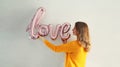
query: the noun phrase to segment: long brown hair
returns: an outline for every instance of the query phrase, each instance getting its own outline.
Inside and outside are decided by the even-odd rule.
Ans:
[[[88,25],[84,22],[79,21],[75,23],[75,28],[77,32],[77,39],[79,42],[84,48],[84,50],[88,52],[90,49],[91,44],[90,43],[89,31],[88,26]]]

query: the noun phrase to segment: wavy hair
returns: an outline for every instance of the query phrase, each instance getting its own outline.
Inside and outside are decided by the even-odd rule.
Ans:
[[[88,25],[84,22],[79,21],[75,23],[75,28],[77,32],[77,39],[81,45],[82,46],[83,46],[85,51],[88,52],[89,51],[91,46],[90,41],[89,32]]]

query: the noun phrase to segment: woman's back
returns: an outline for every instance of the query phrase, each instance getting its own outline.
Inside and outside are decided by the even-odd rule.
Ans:
[[[70,44],[71,47],[73,47],[73,51],[69,52],[66,52],[66,60],[65,67],[85,67],[86,59],[87,52],[86,52],[82,46],[80,46],[80,44],[76,41],[72,41]]]

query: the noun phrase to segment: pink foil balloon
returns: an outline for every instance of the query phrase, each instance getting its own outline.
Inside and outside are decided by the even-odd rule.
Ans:
[[[62,40],[66,40],[70,38],[70,33],[68,32],[70,29],[71,25],[68,23],[64,23],[63,25],[57,24],[55,28],[56,29],[53,29],[53,25],[49,24],[50,25],[40,24],[39,23],[45,12],[45,9],[41,7],[40,7],[35,14],[31,22],[28,26],[26,30],[28,33],[29,31],[29,34],[32,39],[36,39],[40,37],[38,36],[47,36],[49,34],[51,39],[53,40],[57,39],[57,38],[59,34]]]
[[[70,30],[71,25],[68,23],[64,23],[61,28],[60,35],[62,40],[66,40],[70,38],[70,33],[67,32]]]
[[[61,25],[59,23],[54,30],[53,28],[53,25],[50,24],[49,26],[50,32],[50,36],[52,40],[55,40],[57,38],[61,28]]]
[[[39,24],[38,32],[40,36],[47,36],[48,35],[50,30],[49,31],[49,26],[47,25],[42,25],[44,24],[40,25]]]
[[[37,39],[39,36],[37,32],[37,29],[35,32],[34,30],[38,28],[39,24],[39,22],[44,14],[45,13],[45,9],[41,7],[39,8],[38,9],[33,18],[32,21],[28,26],[26,30],[27,31],[28,31],[32,39]]]

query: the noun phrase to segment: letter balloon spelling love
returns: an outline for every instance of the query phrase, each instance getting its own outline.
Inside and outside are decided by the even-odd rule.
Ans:
[[[27,33],[28,31],[31,38],[32,39],[36,39],[40,37],[38,36],[47,36],[49,34],[51,39],[53,40],[57,39],[57,38],[59,34],[62,40],[66,40],[70,38],[70,33],[69,32],[71,25],[69,23],[65,23],[61,25],[59,24],[56,25],[55,29],[53,29],[53,25],[49,24],[50,25],[40,24],[39,23],[45,13],[45,9],[42,7],[41,7],[39,8],[38,9],[33,18],[31,22],[28,26],[26,30]]]

